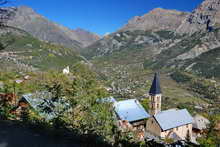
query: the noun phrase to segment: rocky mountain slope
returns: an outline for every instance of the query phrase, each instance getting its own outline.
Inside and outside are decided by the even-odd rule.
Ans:
[[[177,30],[177,33],[183,33],[192,34],[198,31],[203,31],[207,30],[210,31],[215,27],[220,27],[220,1],[218,0],[205,0],[203,3],[190,14],[186,17],[184,21],[179,27]]]
[[[106,56],[112,56],[115,54],[120,54],[124,57],[135,52],[135,54],[139,54],[140,53],[145,56],[142,58],[151,57],[159,53],[165,48],[170,45],[174,44],[179,41],[180,36],[171,31],[162,31],[164,30],[152,32],[153,31],[145,31],[138,30],[134,31],[125,31],[117,32],[107,36],[86,48],[80,51],[83,55],[90,59],[92,58]],[[130,61],[139,56],[132,56],[132,58]],[[141,53],[143,52],[147,52],[145,54]]]
[[[191,13],[187,13],[170,10],[166,10],[159,8],[153,10],[141,17],[136,17],[129,21],[130,22],[117,32],[111,34],[93,44],[82,51],[82,54],[91,59],[98,60],[100,57],[103,61],[120,64],[137,64],[142,65],[146,68],[160,69],[165,68],[176,68],[193,72],[200,75],[204,75],[210,77],[211,75],[220,77],[220,71],[218,68],[220,65],[217,61],[216,65],[212,64],[208,69],[216,74],[209,73],[206,69],[209,63],[207,59],[211,59],[207,55],[212,55],[213,60],[218,61],[219,57],[218,50],[220,46],[220,33],[219,24],[220,20],[219,16],[220,10],[219,6],[220,2],[219,0],[205,0],[202,4]],[[212,53],[216,51],[216,54]]]
[[[55,23],[48,20],[44,17],[38,14],[31,8],[25,6],[21,6],[17,8],[16,14],[14,18],[8,22],[8,25],[11,26],[19,28],[29,33],[35,37],[41,40],[50,42],[65,46],[71,48],[79,48],[84,47],[90,44],[99,39],[99,36],[83,30],[82,29],[78,30],[71,30],[61,25]]]
[[[104,38],[82,50],[82,53],[87,57],[108,55],[112,53],[124,50],[138,47],[139,48],[149,48],[153,47],[154,52],[159,53],[161,49],[157,45],[161,44],[162,45],[178,41],[173,39],[174,36],[179,36],[173,32],[179,27],[183,20],[188,14],[188,13],[178,11],[174,10],[168,10],[160,8],[157,8],[142,16],[137,16],[133,18],[124,26],[116,32],[106,36]],[[152,46],[156,45],[157,48]]]
[[[75,37],[74,39],[81,43],[83,46],[84,47],[86,47],[92,44],[100,39],[101,39],[100,36],[85,30],[80,28],[78,28],[74,30],[71,31],[75,34],[74,38]]]
[[[174,68],[181,69],[187,71],[193,72],[196,74],[209,77],[209,78],[214,77],[220,77],[220,69],[219,71],[220,64],[219,59],[220,57],[218,51],[219,53],[220,41],[220,29],[216,29],[211,32],[202,32],[204,33],[198,32],[195,33],[191,36],[186,36],[181,39],[181,41],[170,47],[162,51],[158,54],[152,58],[149,59],[145,61],[145,67],[152,67],[156,69],[161,68]]]
[[[154,9],[148,13],[142,16],[137,16],[128,21],[128,25],[127,23],[121,30],[122,31],[131,30],[129,31],[136,30],[153,31],[164,30],[175,31],[179,26],[182,22],[182,21],[188,14],[188,13],[175,10],[168,10],[160,8],[155,8],[157,9]]]

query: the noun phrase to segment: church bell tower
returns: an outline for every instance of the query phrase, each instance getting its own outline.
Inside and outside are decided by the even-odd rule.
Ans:
[[[150,115],[155,115],[161,111],[161,100],[162,96],[160,86],[159,76],[158,73],[155,73],[153,82],[152,83],[149,93],[149,106],[150,110],[149,111]]]

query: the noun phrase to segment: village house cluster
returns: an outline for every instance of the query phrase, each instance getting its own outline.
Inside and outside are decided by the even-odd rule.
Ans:
[[[108,98],[102,101],[108,102],[112,102],[118,122],[118,126],[123,130],[129,130],[137,132],[140,139],[143,140],[145,139],[150,140],[158,140],[158,141],[167,139],[171,139],[175,142],[176,141],[189,141],[197,144],[196,137],[198,137],[206,130],[209,123],[209,120],[199,115],[197,115],[193,118],[189,112],[185,109],[180,109],[182,110],[176,108],[167,110],[161,110],[162,98],[162,94],[160,86],[159,76],[156,72],[149,93],[149,110],[145,110],[137,99],[132,99],[120,101],[116,101],[113,97]]]

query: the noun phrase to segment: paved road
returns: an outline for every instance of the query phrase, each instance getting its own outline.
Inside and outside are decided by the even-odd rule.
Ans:
[[[78,147],[81,145],[78,145],[72,141],[71,142],[60,138],[53,138],[46,135],[33,132],[34,131],[30,129],[13,122],[6,122],[0,121],[0,147]]]

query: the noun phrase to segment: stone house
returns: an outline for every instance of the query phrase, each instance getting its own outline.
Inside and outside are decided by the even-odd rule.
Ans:
[[[97,99],[97,102],[102,103],[110,103],[113,105],[115,117],[117,121],[117,124],[120,130],[123,131],[132,131],[136,133],[138,138],[141,140],[144,140],[144,136],[145,132],[147,118],[151,117],[150,116],[145,110],[138,100],[136,99],[132,99],[117,101],[112,97],[106,97],[108,98]]]
[[[149,93],[150,97],[149,108],[150,108],[149,112],[151,116],[147,121],[146,126],[146,131],[150,133],[163,139],[167,138],[171,138],[175,140],[184,140],[188,139],[191,140],[192,136],[192,127],[193,119],[192,117],[186,109],[179,110],[177,109],[173,109],[162,111],[161,112],[162,93],[160,87],[159,77],[157,73],[156,73],[151,87]]]
[[[161,137],[163,139],[167,138],[171,138],[175,140],[180,140],[191,139],[192,135],[192,118],[186,109],[180,110],[171,109],[169,110],[163,111],[151,117],[147,122],[147,131],[153,134],[153,135]]]
[[[200,137],[207,129],[210,123],[210,121],[206,118],[202,116],[197,114],[197,115],[194,116],[193,125],[193,133],[198,137]]]

